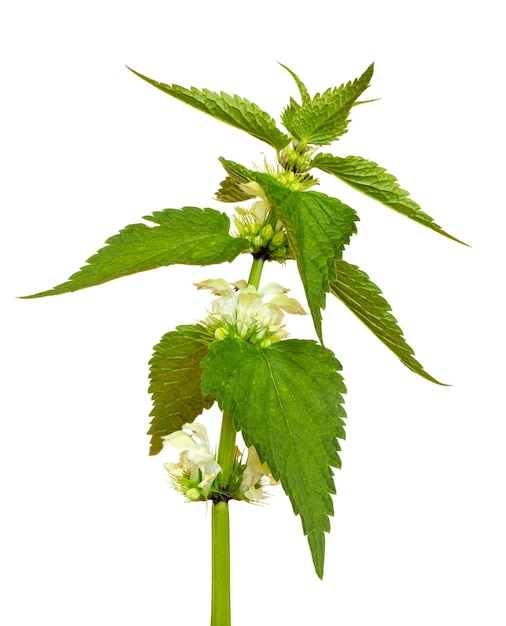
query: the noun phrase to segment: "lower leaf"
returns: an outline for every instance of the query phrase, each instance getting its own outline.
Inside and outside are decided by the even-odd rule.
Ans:
[[[190,338],[177,329],[166,334],[155,347],[153,356],[150,362],[150,380],[149,391],[152,395],[153,403],[151,427],[148,432],[151,436],[150,456],[158,454],[163,446],[162,437],[180,429],[186,423],[191,423],[203,410],[211,407],[214,401],[212,397],[203,394],[201,388],[201,377],[203,371],[199,364],[208,352],[208,345],[198,340]],[[187,335],[190,327],[183,327]],[[199,328],[195,328],[196,336]]]
[[[321,579],[324,567],[325,533],[330,531],[329,516],[333,514],[333,506],[330,494],[335,493],[332,467],[340,467],[338,438],[345,439],[343,397],[345,387],[339,371],[341,367],[331,352],[314,342],[306,340],[285,340],[263,349],[237,339],[224,339],[209,346],[209,353],[201,363],[205,370],[202,379],[202,392],[216,397],[221,409],[229,411],[237,430],[241,430],[246,444],[255,447],[262,462],[267,461],[274,477],[280,480],[291,501],[295,513],[300,515],[304,532],[308,538],[316,573]]]

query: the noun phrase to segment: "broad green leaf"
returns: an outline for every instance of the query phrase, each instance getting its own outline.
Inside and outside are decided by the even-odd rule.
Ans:
[[[205,89],[200,90],[194,87],[188,89],[175,84],[170,85],[156,81],[141,74],[132,69],[128,68],[135,74],[150,84],[177,99],[223,122],[242,130],[279,150],[289,143],[290,138],[277,128],[274,119],[255,104],[236,95],[231,96],[223,92],[218,93]]]
[[[357,190],[389,207],[411,219],[459,243],[464,243],[446,232],[428,215],[422,211],[419,205],[409,197],[410,193],[400,187],[396,178],[375,163],[358,156],[339,157],[328,154],[317,154],[313,160],[312,166],[339,178]]]
[[[318,93],[312,98],[303,102],[302,106],[294,112],[283,116],[283,122],[288,131],[297,139],[307,144],[322,145],[328,145],[346,132],[349,121],[348,116],[356,100],[365,90],[369,86],[374,67],[372,63],[363,74],[355,80],[339,87],[326,90],[322,95]]]
[[[150,456],[158,454],[163,446],[162,437],[180,429],[186,423],[191,423],[203,410],[211,407],[214,401],[212,397],[203,394],[201,388],[201,378],[203,371],[199,364],[208,352],[208,345],[199,340],[187,338],[179,329],[164,335],[160,341],[154,348],[154,353],[150,363],[150,380],[149,391],[152,395],[153,403],[151,427],[148,432],[151,436]],[[184,327],[189,331],[189,327]]]
[[[324,565],[325,535],[330,529],[329,516],[334,513],[330,494],[335,493],[332,467],[340,467],[338,438],[345,439],[343,399],[345,388],[339,371],[341,367],[331,352],[312,341],[286,340],[262,349],[236,339],[227,339],[211,344],[208,355],[201,364],[205,369],[202,379],[203,392],[217,398],[221,410],[228,410],[233,418],[236,429],[241,431],[247,446],[254,445],[262,461],[267,461],[275,478],[280,480],[291,501],[295,513],[301,516],[303,531],[307,535],[317,576],[322,577]]]
[[[173,264],[206,265],[231,261],[248,248],[249,244],[246,240],[229,236],[230,221],[227,215],[211,208],[201,209],[194,207],[186,207],[180,210],[166,209],[143,218],[158,225],[153,228],[141,223],[130,225],[106,241],[107,245],[87,260],[87,264],[66,281],[50,290],[24,297],[31,298],[61,294],[101,284],[120,277]]]
[[[387,301],[383,298],[381,290],[369,279],[368,275],[357,267],[341,259],[336,262],[336,278],[330,282],[330,291],[346,305],[401,361],[409,369],[426,379],[437,384],[443,384],[427,373],[414,356],[414,352],[404,339],[402,331],[391,312],[391,308]]]
[[[283,186],[270,175],[257,173],[253,173],[255,179],[266,191],[275,208],[278,217],[286,228],[290,249],[296,260],[317,334],[322,343],[322,319],[321,310],[325,308],[326,294],[329,290],[329,281],[335,279],[335,260],[341,258],[344,247],[349,241],[352,234],[356,232],[355,222],[358,218],[354,210],[337,199],[316,191],[293,191]]]

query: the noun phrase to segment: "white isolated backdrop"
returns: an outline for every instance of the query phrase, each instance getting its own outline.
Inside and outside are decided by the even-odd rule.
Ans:
[[[129,73],[126,64],[158,80],[239,93],[277,117],[297,88],[277,60],[296,70],[312,93],[357,77],[374,60],[377,68],[368,95],[382,100],[353,110],[349,133],[330,148],[337,155],[359,154],[386,167],[438,223],[473,247],[465,248],[403,218],[321,173],[321,190],[350,203],[360,214],[359,233],[347,250],[346,259],[361,266],[382,289],[419,359],[434,376],[454,386],[438,387],[407,371],[344,307],[330,297],[324,316],[325,339],[342,363],[347,386],[348,438],[344,444],[323,583],[313,573],[307,542],[281,488],[274,488],[267,507],[232,505],[233,625],[264,623],[409,626],[505,625],[504,403],[502,397],[504,334],[502,321],[504,201],[503,37],[498,2],[427,1],[419,5],[393,1],[256,3],[219,2],[31,2],[4,3],[0,24],[2,79],[1,122],[2,289],[1,539],[2,623],[11,626],[49,623],[53,626],[207,624],[210,605],[210,516],[204,505],[188,506],[168,487],[162,465],[167,456],[148,457],[147,363],[154,343],[176,325],[202,319],[211,299],[191,284],[208,277],[246,278],[250,260],[219,267],[167,267],[68,295],[31,301],[15,299],[64,281],[116,231],[156,210],[190,205],[232,210],[212,199],[224,175],[217,158],[222,155],[247,165],[274,157],[266,145],[168,97]],[[293,268],[266,267],[263,281],[279,281],[304,298]],[[293,336],[314,338],[310,320],[288,319]],[[220,415],[214,410],[201,418],[215,436]]]

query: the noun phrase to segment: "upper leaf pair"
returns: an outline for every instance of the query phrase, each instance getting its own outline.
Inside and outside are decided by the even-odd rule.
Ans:
[[[328,89],[322,94],[317,93],[312,99],[301,80],[290,70],[282,65],[294,77],[302,97],[301,106],[292,99],[282,115],[282,121],[291,136],[278,129],[273,118],[254,103],[239,96],[192,87],[188,89],[176,84],[169,85],[152,79],[130,68],[133,73],[165,93],[232,126],[238,128],[263,141],[280,151],[293,139],[306,144],[327,145],[346,132],[349,112],[357,99],[369,85],[373,72],[373,63],[359,78],[337,88]]]

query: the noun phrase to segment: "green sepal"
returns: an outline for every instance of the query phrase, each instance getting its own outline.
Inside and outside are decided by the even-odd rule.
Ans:
[[[206,265],[230,262],[251,246],[247,240],[230,236],[230,221],[227,215],[210,208],[186,207],[180,210],[169,208],[145,217],[145,219],[158,225],[150,228],[147,224],[134,224],[128,226],[106,241],[107,246],[102,248],[94,255],[87,260],[87,264],[69,278],[67,282],[60,284],[52,289],[24,297],[33,298],[66,293],[101,284],[120,277],[173,264]]]
[[[156,81],[143,75],[128,67],[129,70],[153,86],[179,100],[225,123],[242,130],[279,150],[289,143],[290,138],[277,128],[274,119],[267,113],[258,107],[258,105],[236,95],[231,96],[223,92],[218,93],[205,89],[200,90],[194,87],[188,89],[176,84],[170,85]]]
[[[337,177],[355,189],[380,202],[386,206],[423,225],[457,242],[466,244],[443,230],[430,216],[423,212],[418,204],[409,197],[409,192],[401,188],[394,176],[375,163],[358,156],[339,157],[320,153],[315,156],[312,162],[312,166]]]
[[[384,298],[380,289],[369,279],[368,275],[356,266],[352,265],[341,259],[336,262],[336,278],[330,282],[330,291],[348,307],[369,329],[380,340],[394,353],[407,368],[424,378],[439,385],[445,385],[428,373],[414,356],[414,352],[404,339],[403,333],[391,311],[391,307]]]
[[[150,455],[157,455],[163,447],[162,437],[180,429],[186,423],[190,423],[205,409],[210,409],[215,399],[202,393],[201,384],[202,369],[200,363],[208,353],[209,345],[201,339],[201,330],[196,324],[193,328],[193,339],[191,325],[180,327],[164,335],[156,346],[150,364],[150,378],[149,393],[152,394],[153,408],[150,414],[153,418],[148,433],[151,437]]]
[[[357,99],[368,87],[373,74],[374,64],[371,64],[360,77],[337,88],[328,89],[322,94],[317,93],[314,97],[305,100],[297,110],[290,110],[289,115],[285,109],[282,121],[289,132],[298,140],[305,144],[322,145],[328,145],[346,132],[349,121],[348,116],[350,111]]]
[[[202,380],[203,392],[216,398],[221,409],[229,411],[237,430],[242,432],[246,445],[255,447],[262,462],[267,461],[274,477],[280,480],[291,501],[295,513],[301,516],[303,531],[307,536],[316,572],[319,577],[323,577],[325,542],[325,533],[330,531],[329,515],[333,515],[333,506],[330,494],[335,493],[332,467],[340,467],[338,438],[345,439],[343,397],[345,389],[340,372],[341,366],[332,353],[315,342],[306,340],[286,340],[262,349],[237,339],[226,339],[213,343],[201,364],[204,369]]]

